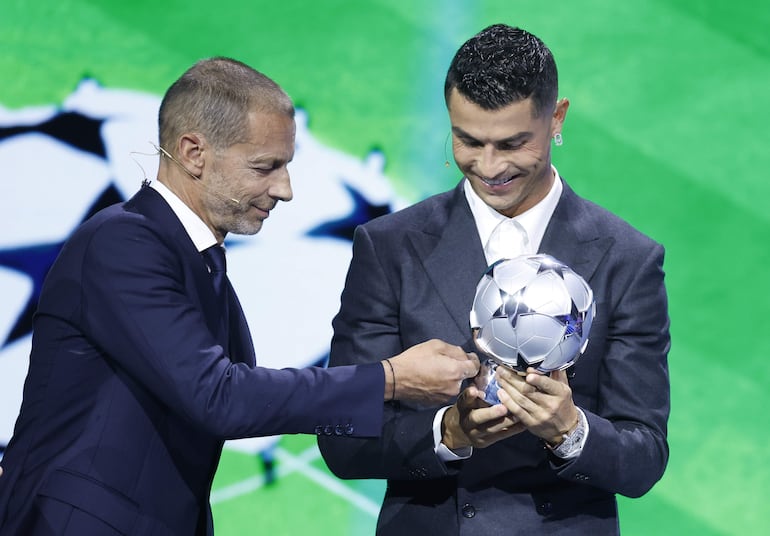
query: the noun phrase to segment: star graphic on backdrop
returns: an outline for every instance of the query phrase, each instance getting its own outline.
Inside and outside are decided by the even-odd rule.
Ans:
[[[342,184],[353,200],[354,206],[351,212],[345,217],[323,223],[315,227],[308,231],[307,235],[315,237],[332,237],[352,241],[355,228],[360,225],[376,217],[387,214],[391,212],[389,205],[374,205],[358,190],[346,183]]]
[[[33,287],[26,304],[2,345],[3,347],[21,338],[31,334],[33,317],[40,295],[45,277],[62,248],[64,244],[64,240],[56,242],[36,244],[20,247],[0,250],[0,265],[21,272],[31,279]],[[110,185],[100,195],[88,210],[82,221],[84,221],[103,208],[124,200],[122,196],[114,185]]]
[[[101,127],[105,120],[91,118],[77,112],[62,112],[43,122],[31,125],[0,126],[0,141],[19,135],[34,133],[44,134],[73,147],[106,159],[106,150],[101,135]]]

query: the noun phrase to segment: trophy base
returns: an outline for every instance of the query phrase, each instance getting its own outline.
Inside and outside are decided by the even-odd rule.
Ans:
[[[497,381],[496,374],[497,368],[501,366],[505,366],[492,359],[487,359],[481,363],[480,370],[475,379],[475,386],[484,393],[484,401],[491,405],[501,404],[497,394],[500,387]]]

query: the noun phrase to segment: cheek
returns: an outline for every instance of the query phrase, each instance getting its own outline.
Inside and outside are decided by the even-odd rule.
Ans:
[[[456,162],[460,168],[466,167],[472,163],[476,158],[472,149],[456,144],[453,147],[453,152],[454,158]]]
[[[523,154],[526,159],[534,164],[545,161],[550,151],[550,145],[542,145],[538,144],[525,148]]]

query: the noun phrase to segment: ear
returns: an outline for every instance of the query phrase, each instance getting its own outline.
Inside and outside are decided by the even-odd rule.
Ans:
[[[196,178],[200,178],[204,166],[203,149],[203,141],[202,136],[194,133],[187,133],[180,136],[178,142],[178,151],[180,164],[187,170],[188,174]]]
[[[557,101],[553,114],[551,122],[551,137],[558,133],[562,133],[563,124],[570,104],[568,98],[563,98]]]

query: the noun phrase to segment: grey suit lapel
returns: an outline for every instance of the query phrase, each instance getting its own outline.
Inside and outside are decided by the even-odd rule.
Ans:
[[[446,206],[438,207],[423,229],[409,234],[415,250],[424,267],[428,278],[436,290],[436,294],[456,323],[462,333],[469,333],[469,314],[477,282],[486,268],[483,250],[473,218],[464,196],[461,183],[452,193]]]
[[[612,239],[603,235],[594,220],[590,218],[583,205],[584,201],[565,183],[563,183],[564,190],[548,225],[538,252],[549,254],[569,266],[588,281],[605,255],[612,243]]]
[[[463,333],[469,330],[469,313],[477,283],[487,266],[479,236],[460,183],[451,193],[443,205],[439,203],[422,230],[410,232],[409,237],[431,283],[435,288],[437,296]],[[548,225],[539,249],[540,253],[548,253],[569,266],[589,281],[611,244],[611,239],[605,236],[585,210],[582,199],[564,182],[564,188],[560,200]]]

